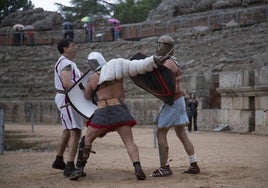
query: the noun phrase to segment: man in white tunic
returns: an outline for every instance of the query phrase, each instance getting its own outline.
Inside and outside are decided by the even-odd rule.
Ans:
[[[56,169],[60,169],[64,170],[64,176],[70,176],[75,169],[74,162],[75,157],[77,152],[79,140],[81,135],[81,129],[83,128],[84,118],[77,113],[68,102],[66,95],[66,91],[72,87],[75,82],[81,77],[81,73],[76,64],[72,60],[75,56],[77,52],[78,48],[76,44],[70,39],[64,39],[58,42],[58,50],[61,55],[54,67],[54,71],[55,87],[57,91],[55,98],[55,102],[60,113],[62,124],[63,131],[60,140],[56,158],[52,165],[52,167]],[[63,157],[65,150],[68,145],[68,142],[70,147],[69,152],[67,159],[67,164],[64,163]]]

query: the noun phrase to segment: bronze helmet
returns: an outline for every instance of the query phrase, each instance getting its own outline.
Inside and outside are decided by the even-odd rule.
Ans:
[[[157,42],[157,46],[156,55],[159,56],[164,56],[168,54],[169,55],[173,55],[174,49],[174,41],[170,36],[164,35],[160,37]]]

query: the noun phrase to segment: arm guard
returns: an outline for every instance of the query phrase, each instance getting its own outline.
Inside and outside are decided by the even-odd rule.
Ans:
[[[155,68],[157,68],[157,66],[154,60],[154,56],[151,56],[144,59],[138,60],[129,60],[121,58],[117,59],[113,59],[108,62],[102,67],[100,77],[98,84],[100,84],[106,81],[119,80],[126,77],[135,76],[138,74],[143,74],[151,71]]]

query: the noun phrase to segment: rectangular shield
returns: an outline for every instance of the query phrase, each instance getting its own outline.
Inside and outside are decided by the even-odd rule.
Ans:
[[[131,80],[139,87],[143,89],[161,100],[166,103],[170,105],[172,105],[174,101],[175,89],[175,77],[172,71],[170,70],[166,67],[162,65],[159,65],[157,69],[156,67],[153,71],[143,74],[139,74],[133,77],[131,77]],[[147,56],[141,53],[138,53],[132,57],[131,60],[134,59],[143,59],[147,57]]]

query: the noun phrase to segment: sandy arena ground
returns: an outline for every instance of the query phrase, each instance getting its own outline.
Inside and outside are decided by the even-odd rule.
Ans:
[[[0,155],[0,188],[35,188],[62,187],[67,188],[71,187],[80,188],[86,187],[117,188],[156,188],[160,187],[171,188],[249,188],[264,188],[268,187],[268,136],[247,135],[218,132],[209,132],[189,133],[190,138],[194,144],[199,161],[201,173],[197,175],[191,175],[183,174],[183,172],[188,166],[187,156],[181,144],[176,137],[173,129],[169,132],[170,156],[173,160],[170,164],[173,171],[173,176],[162,178],[153,178],[148,175],[159,166],[158,150],[154,146],[153,127],[145,128],[133,128],[135,140],[139,148],[141,161],[144,170],[147,176],[146,181],[137,181],[134,173],[134,169],[125,149],[117,133],[111,133],[101,139],[97,139],[93,148],[97,153],[90,156],[85,171],[88,176],[77,181],[71,181],[63,176],[62,171],[53,169],[52,170],[51,165],[55,157],[56,151],[46,151],[42,152],[21,150],[15,151],[4,151],[4,155]],[[46,142],[45,147],[57,143],[61,130],[61,125],[35,125],[33,134],[31,131],[31,125],[13,125],[5,124],[5,130],[9,131],[13,130],[26,132],[28,136],[24,139],[31,141],[38,140],[42,140]]]

